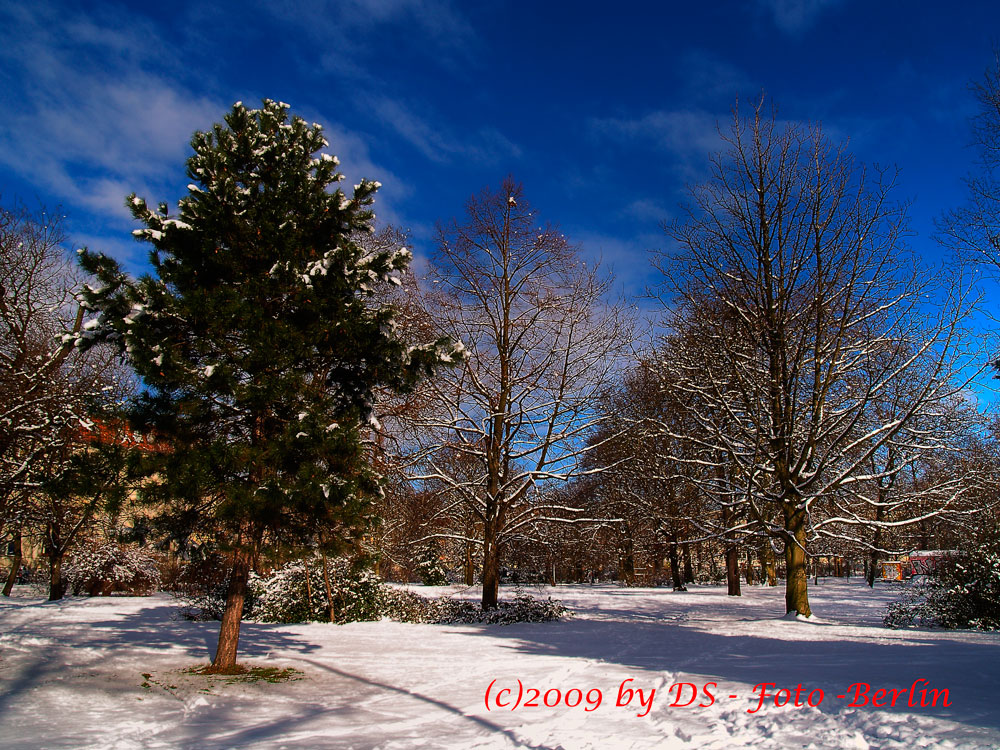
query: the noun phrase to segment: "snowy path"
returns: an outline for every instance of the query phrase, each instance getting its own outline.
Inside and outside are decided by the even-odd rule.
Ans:
[[[288,626],[244,623],[241,657],[256,664],[296,667],[303,679],[281,684],[233,684],[180,671],[210,659],[218,624],[175,620],[176,606],[169,597],[74,599],[55,604],[18,596],[0,603],[0,748],[193,748],[324,748],[400,750],[407,748],[805,748],[1000,748],[1000,634],[886,630],[879,622],[889,590],[869,591],[858,582],[824,581],[810,592],[819,623],[779,619],[783,592],[754,587],[735,600],[718,588],[697,588],[689,593],[609,587],[559,587],[551,592],[579,613],[567,622],[500,627],[411,625],[392,622]],[[801,701],[814,690],[825,691],[819,706],[775,707],[770,698],[755,713],[758,683],[775,683],[770,692],[802,685]],[[893,695],[876,689],[908,690],[917,679],[925,679],[913,693],[899,693],[895,707],[850,707],[853,683],[868,683],[870,695],[887,704]],[[950,706],[919,706],[923,688],[947,689]],[[643,690],[628,706],[616,706],[621,684]],[[537,706],[499,707],[518,698],[518,679],[525,690],[522,705],[538,690]],[[484,703],[491,682],[490,709]]]

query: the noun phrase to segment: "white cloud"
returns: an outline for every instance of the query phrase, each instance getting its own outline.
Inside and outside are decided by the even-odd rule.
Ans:
[[[462,45],[474,38],[474,31],[448,0],[353,0],[329,2],[325,3],[328,8],[339,7],[343,9],[342,23],[352,27],[372,27],[388,23],[406,23],[415,25],[431,37],[454,46]]]
[[[376,195],[374,209],[378,226],[390,224],[399,227],[407,226],[400,214],[400,206],[412,192],[412,187],[389,169],[375,162],[372,158],[366,140],[337,123],[332,123],[321,114],[312,119],[324,125],[324,131],[330,144],[330,152],[336,155],[340,162],[339,171],[345,176],[340,188],[349,196],[353,185],[359,183],[362,178],[381,182],[382,186]]]
[[[747,73],[737,66],[706,50],[690,50],[682,54],[677,66],[679,81],[685,93],[684,100],[695,101],[707,106],[706,102],[715,103],[720,102],[726,106],[731,106],[742,92],[749,92],[761,88],[752,82]]]
[[[841,4],[844,0],[757,0],[758,8],[770,16],[777,28],[789,35],[796,35],[805,31],[814,25],[822,13],[829,8]]]
[[[450,162],[459,159],[486,164],[502,163],[506,159],[520,157],[521,149],[494,128],[481,128],[477,132],[466,135],[460,135],[451,129],[420,115],[399,101],[383,96],[373,96],[363,99],[364,103],[376,116],[382,124],[392,129],[430,160],[440,163]]]
[[[622,216],[627,218],[634,219],[652,224],[659,225],[673,217],[672,213],[659,204],[661,203],[651,199],[637,199],[628,204],[621,212]]]
[[[454,70],[459,70],[475,61],[476,35],[472,27],[449,0],[262,0],[257,4],[261,10],[270,14],[279,22],[286,24],[320,44],[322,51],[319,60],[326,70],[361,78],[368,78],[357,58],[372,54],[394,54],[395,50],[385,48],[380,44],[371,44],[386,28],[395,26],[406,30],[406,37],[435,61]]]
[[[154,24],[124,10],[80,14],[33,5],[0,4],[0,165],[46,196],[46,202],[64,204],[78,229],[73,242],[111,253],[133,271],[143,270],[147,248],[131,239],[132,222],[124,197],[133,191],[153,202],[180,198],[188,181],[183,171],[192,133],[217,123],[237,97],[250,103],[259,98],[254,91],[234,92],[225,96],[195,94],[195,84],[185,82],[192,73],[203,76],[197,85],[210,92],[225,86],[188,65],[183,49],[204,39],[197,36],[166,40]],[[379,224],[407,225],[398,212],[412,189],[398,176],[372,159],[365,139],[321,112],[295,108],[306,119],[324,124],[332,151],[341,159],[345,193],[363,177],[383,182],[374,206]]]
[[[708,155],[721,150],[724,144],[719,135],[719,118],[702,110],[684,110],[662,111],[652,112],[637,118],[593,118],[589,124],[594,134],[623,143],[639,142],[644,145],[652,144],[656,148],[674,156],[674,167],[689,179],[703,175],[708,163]]]
[[[149,27],[110,28],[81,17],[55,18],[42,7],[33,13],[20,9],[0,13],[0,23],[7,23],[0,59],[26,83],[19,90],[11,85],[0,98],[5,114],[0,120],[0,162],[66,203],[120,219],[128,216],[123,199],[128,192],[163,188],[162,177],[180,173],[192,131],[208,127],[224,109],[221,103],[196,95],[177,82],[143,69],[160,62],[156,57],[164,46]]]
[[[589,126],[597,136],[607,138],[622,144],[638,143],[645,146],[650,145],[674,157],[674,167],[688,179],[700,180],[706,176],[709,163],[709,155],[728,152],[731,146],[723,137],[731,137],[734,112],[730,111],[725,116],[716,116],[702,110],[676,110],[672,111],[655,111],[636,118],[593,118]],[[842,119],[835,122],[783,118],[771,99],[765,98],[762,116],[766,119],[775,113],[774,129],[777,134],[790,127],[806,130],[818,126],[826,140],[833,144],[849,144],[858,137],[884,126],[884,122],[870,118],[851,121]],[[740,100],[737,114],[742,122],[751,118],[759,99],[751,98],[747,101]]]
[[[662,245],[665,237],[658,232],[643,232],[633,236],[616,236],[580,227],[566,229],[566,235],[569,240],[580,247],[584,258],[591,264],[599,263],[614,273],[618,289],[622,289],[629,297],[637,297],[642,295],[655,277],[651,262],[650,249]]]
[[[28,181],[46,189],[65,202],[112,217],[127,218],[124,196],[133,191],[155,201],[171,197],[184,184],[183,167],[192,134],[218,122],[233,102],[194,94],[189,88],[163,72],[178,68],[178,59],[162,57],[169,46],[152,27],[132,24],[115,28],[81,17],[63,18],[63,32],[57,33],[55,19],[43,10],[34,13],[19,9],[0,12],[0,23],[8,22],[7,33],[0,37],[0,60],[17,70],[19,79],[38,84],[0,95],[5,111],[0,121],[0,160]],[[324,114],[306,112],[307,119],[324,123],[332,148],[341,160],[349,186],[363,177],[384,182],[386,193],[403,198],[408,190],[396,176],[371,160],[365,141]]]

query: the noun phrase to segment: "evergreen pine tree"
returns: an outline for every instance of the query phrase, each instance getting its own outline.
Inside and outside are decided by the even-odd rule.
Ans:
[[[351,238],[373,230],[371,206],[379,183],[363,180],[349,197],[334,184],[341,180],[335,157],[319,152],[328,145],[320,126],[289,115],[287,105],[266,100],[258,111],[236,103],[222,124],[194,135],[186,172],[192,181],[174,219],[163,202],[155,210],[135,194],[126,199],[133,215],[144,226],[132,234],[151,245],[152,273],[132,280],[107,256],[81,251],[81,264],[101,282],[84,293],[85,308],[98,314],[86,324],[76,343],[85,348],[98,339],[116,341],[148,388],[135,404],[132,419],[138,429],[152,429],[171,449],[153,456],[156,478],[146,493],[165,513],[227,546],[233,560],[214,671],[234,669],[248,572],[267,545],[322,536],[326,541],[362,533],[370,516],[369,501],[379,490],[379,478],[366,459],[363,440],[373,420],[374,389],[405,390],[460,353],[447,339],[410,348],[395,335],[393,311],[373,301],[381,285],[396,282],[412,258],[405,248],[367,252]]]
[[[439,552],[436,544],[432,541],[428,541],[421,549],[418,556],[417,573],[423,585],[432,586],[439,586],[448,584],[447,571],[441,566]]]

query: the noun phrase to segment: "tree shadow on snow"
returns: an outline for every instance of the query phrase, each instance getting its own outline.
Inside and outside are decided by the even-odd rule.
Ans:
[[[270,746],[268,742],[297,743],[307,746],[356,750],[374,750],[394,742],[426,742],[426,727],[414,726],[412,721],[401,718],[397,711],[406,712],[406,703],[412,703],[418,716],[430,708],[436,718],[443,714],[468,723],[468,728],[484,730],[488,735],[505,737],[513,746],[539,750],[555,750],[547,746],[534,743],[520,736],[514,731],[433,697],[395,685],[348,672],[310,658],[300,658],[301,662],[342,679],[336,684],[342,698],[349,698],[343,705],[331,705],[326,695],[310,701],[298,696],[279,717],[265,716],[255,723],[254,718],[243,713],[233,713],[231,703],[205,710],[199,715],[199,725],[211,727],[211,737],[207,736],[195,725],[185,727],[187,736],[179,746],[200,750],[221,750],[235,747]],[[459,725],[449,724],[453,739],[460,732]],[[362,728],[378,726],[378,731],[370,735]],[[391,709],[384,709],[382,703],[388,699]],[[337,726],[344,729],[342,736],[335,733]],[[440,719],[434,718],[435,727]]]
[[[717,611],[700,613],[698,606],[671,606],[660,612],[602,607],[561,622],[499,626],[468,626],[470,634],[506,639],[515,653],[597,661],[637,669],[632,687],[648,687],[660,676],[668,681],[658,692],[657,706],[674,699],[664,695],[672,681],[685,681],[701,685],[706,682],[775,683],[770,692],[783,688],[793,689],[801,683],[805,693],[817,688],[825,691],[820,710],[832,715],[848,707],[855,695],[853,683],[867,683],[869,697],[881,688],[907,689],[920,678],[931,680],[916,687],[915,706],[907,706],[907,694],[900,694],[895,707],[866,705],[855,710],[919,714],[991,729],[1000,729],[996,675],[1000,666],[1000,644],[964,641],[951,632],[916,630],[891,630],[878,625],[827,621],[814,623],[759,616],[761,609],[753,605],[722,622]],[[727,691],[713,689],[717,701],[728,707],[750,709],[757,705],[757,697],[744,687],[732,701]],[[920,707],[920,689],[947,689],[950,706],[930,705],[932,693],[926,693],[927,707]],[[880,702],[888,705],[892,693],[879,695]],[[852,633],[836,632],[842,627],[852,627]],[[606,693],[619,685],[600,686]],[[738,632],[746,628],[756,631],[750,635]],[[729,628],[733,634],[711,632]],[[622,595],[620,604],[626,604],[630,597]]]
[[[162,657],[169,654],[172,663],[168,668],[182,668],[208,663],[213,656],[217,645],[220,623],[216,621],[192,621],[179,618],[181,607],[173,602],[156,603],[133,612],[98,620],[50,619],[46,610],[86,607],[88,602],[106,605],[116,598],[86,599],[71,598],[56,602],[42,602],[25,606],[38,610],[32,623],[11,628],[8,633],[16,636],[20,630],[30,638],[42,636],[46,643],[31,647],[36,651],[13,660],[8,656],[8,668],[0,685],[0,716],[8,705],[38,685],[96,671],[120,656],[141,668],[144,657],[134,658],[136,650],[143,652],[150,660],[149,671],[164,669]],[[285,631],[283,625],[243,622],[240,631],[239,657],[240,661],[267,656],[278,650],[308,654],[320,647]],[[137,684],[126,683],[105,686],[109,692],[127,692],[135,689]],[[60,649],[72,649],[65,659],[55,655]]]

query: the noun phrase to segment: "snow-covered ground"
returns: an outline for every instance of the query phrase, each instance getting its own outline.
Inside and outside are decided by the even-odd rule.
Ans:
[[[869,592],[859,581],[822,580],[810,593],[819,623],[781,619],[783,590],[747,586],[741,599],[726,597],[724,588],[700,587],[687,593],[606,586],[544,588],[578,614],[565,622],[506,626],[442,626],[376,622],[343,626],[243,624],[240,656],[249,664],[295,667],[302,679],[284,683],[227,684],[225,680],[183,673],[182,669],[210,660],[218,624],[182,621],[171,597],[80,599],[49,603],[23,595],[0,601],[0,748],[382,748],[852,748],[1000,748],[1000,634],[884,629],[879,618],[892,593],[887,586]],[[801,685],[800,704],[812,693],[813,705],[776,707],[768,697],[757,711],[762,682],[769,695]],[[849,707],[859,688],[868,705]]]

